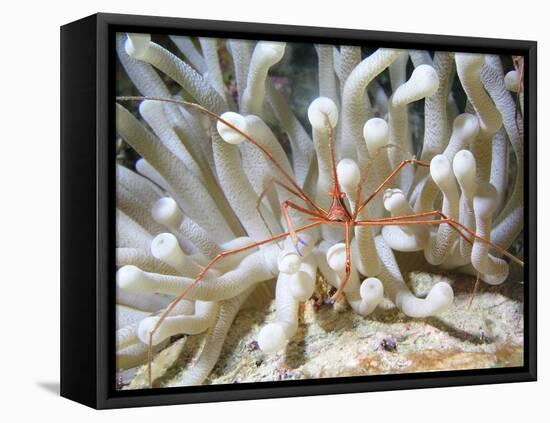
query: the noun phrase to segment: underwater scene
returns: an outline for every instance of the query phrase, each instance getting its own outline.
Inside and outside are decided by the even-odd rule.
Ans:
[[[116,33],[116,193],[116,388],[123,390],[344,377],[523,366],[524,354],[524,195],[523,58],[519,56],[322,44]]]

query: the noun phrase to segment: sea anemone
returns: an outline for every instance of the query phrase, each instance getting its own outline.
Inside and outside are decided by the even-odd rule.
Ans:
[[[519,72],[505,72],[512,58],[493,55],[322,45],[296,45],[267,41],[225,40],[177,36],[153,38],[147,34],[117,34],[118,66],[117,93],[122,96],[116,104],[117,148],[117,369],[145,369],[149,338],[161,315],[185,289],[186,297],[175,305],[150,339],[157,357],[153,362],[153,379],[161,380],[170,368],[176,374],[165,387],[203,384],[218,361],[232,323],[244,304],[252,305],[262,297],[274,298],[275,313],[253,336],[260,350],[269,355],[282,350],[298,331],[302,302],[320,304],[341,287],[343,295],[334,306],[349,304],[350,310],[366,320],[384,300],[389,300],[403,315],[419,319],[439,315],[453,307],[452,279],[442,277],[422,299],[413,293],[402,272],[427,268],[440,274],[468,274],[494,286],[509,279],[511,260],[521,254],[523,221],[523,130]],[[453,224],[355,226],[350,234],[351,270],[346,278],[346,232],[339,226],[321,225],[299,233],[297,240],[281,237],[274,242],[261,243],[290,229],[280,204],[301,199],[281,187],[285,173],[324,210],[329,210],[334,182],[330,144],[333,127],[338,181],[351,211],[359,200],[376,193],[357,218],[380,219],[440,211],[446,219],[453,219],[479,238],[468,237]],[[317,52],[317,83],[297,99],[292,81],[312,67],[298,67],[291,61],[308,49]],[[184,100],[198,104],[231,124],[237,131],[192,107],[184,107]],[[296,229],[311,223],[307,215],[290,209],[290,217]],[[377,194],[376,189],[406,158],[407,163]],[[194,280],[215,257],[220,257],[198,284]],[[240,131],[248,135],[272,157],[245,140]],[[195,334],[200,337],[200,345],[188,345]],[[127,100],[130,95],[142,96],[139,104]],[[223,253],[237,249],[241,252],[225,257]],[[143,379],[131,387],[144,387]],[[179,99],[181,103],[158,100]],[[414,166],[419,161],[430,166]]]

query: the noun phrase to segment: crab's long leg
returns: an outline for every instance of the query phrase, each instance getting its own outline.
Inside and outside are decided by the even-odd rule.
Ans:
[[[281,173],[294,189],[307,204],[320,213],[322,213],[322,209],[317,206],[297,183],[289,173],[276,161],[271,153],[264,147],[247,134],[226,120],[204,107],[198,104],[181,100],[170,98],[139,96],[122,96],[117,97],[117,101],[139,101],[146,100],[159,101],[177,104],[186,107],[195,109],[202,113],[207,115],[231,129],[244,138],[248,142],[252,144],[262,152],[265,156],[277,169]]]
[[[367,204],[377,195],[383,190],[385,186],[391,182],[399,173],[404,167],[411,164],[417,166],[430,167],[429,163],[422,162],[417,160],[413,158],[414,159],[406,159],[401,162],[384,180],[369,196],[363,203],[357,202],[356,209],[354,213],[355,218]],[[358,190],[360,194],[360,187]]]
[[[300,247],[301,242],[306,247],[305,241],[299,238],[297,234],[298,231],[295,229],[287,209],[291,208],[303,213],[311,216],[318,219],[317,223],[326,223],[327,221],[324,216],[306,209],[297,205],[291,201],[286,200],[282,205],[282,209],[283,215],[287,225],[289,235],[294,244],[297,253],[301,256]]]
[[[332,302],[333,301],[337,300],[342,294],[351,274],[351,230],[352,226],[351,222],[345,222],[345,240],[346,252],[345,275],[343,279],[342,279],[338,288],[335,294],[331,298]]]
[[[524,262],[513,255],[503,248],[480,236],[454,219],[450,218],[440,211],[428,212],[410,215],[389,218],[365,220],[356,221],[355,226],[396,226],[419,225],[432,225],[447,224],[453,228],[463,239],[470,243],[477,240],[486,244],[508,258],[523,266]],[[441,219],[435,220],[418,220],[429,217],[441,217]]]
[[[269,178],[265,184],[264,188],[260,194],[257,201],[257,204],[259,204],[268,191],[270,189],[275,185],[277,185],[292,194],[303,200],[307,203],[307,202],[302,196],[299,192],[293,189],[287,185],[276,179],[275,177],[271,176]]]
[[[308,204],[302,197],[300,193],[275,178],[276,177],[271,176],[267,181],[256,202],[256,209],[268,231],[273,235],[273,234],[267,223],[267,222],[261,211],[261,207],[260,206],[263,199],[269,190],[273,188],[273,186],[277,185],[283,189],[301,199]],[[314,216],[322,217],[322,216],[315,212]]]
[[[157,322],[149,334],[148,341],[148,375],[149,385],[152,386],[152,369],[151,365],[152,359],[152,343],[154,335],[166,318],[178,304],[182,300],[186,297],[190,290],[194,288],[204,277],[207,272],[217,263],[226,257],[232,255],[263,245],[282,239],[290,235],[290,232],[286,232],[267,239],[239,248],[233,250],[220,253],[206,265],[195,279],[192,284],[187,287],[164,311],[159,317]],[[325,222],[318,221],[298,228],[293,229],[293,233],[298,233],[320,225]]]

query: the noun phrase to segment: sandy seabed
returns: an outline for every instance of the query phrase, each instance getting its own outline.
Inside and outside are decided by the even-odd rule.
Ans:
[[[323,281],[319,280],[316,295],[300,307],[300,322],[298,332],[281,352],[268,355],[259,350],[256,341],[260,329],[275,318],[274,301],[269,300],[269,284],[260,287],[237,316],[230,330],[218,362],[205,384],[223,384],[384,374],[523,366],[524,300],[524,285],[515,281],[521,278],[521,269],[513,268],[509,280],[499,286],[490,286],[480,281],[476,286],[476,277],[416,271],[407,273],[409,285],[417,297],[424,297],[435,283],[444,279],[451,283],[455,292],[454,304],[448,311],[436,317],[417,319],[407,317],[388,301],[384,301],[374,313],[365,318],[355,313],[345,304],[328,305],[324,299],[328,297]],[[179,380],[201,348],[204,334],[177,339],[155,358],[154,365],[158,387],[178,386]],[[146,374],[144,366],[135,371],[126,373],[127,389],[146,388]]]

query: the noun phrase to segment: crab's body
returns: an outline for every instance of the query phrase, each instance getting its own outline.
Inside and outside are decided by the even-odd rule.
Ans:
[[[353,218],[344,201],[345,194],[341,192],[337,184],[336,183],[333,191],[329,194],[332,198],[332,203],[326,215],[326,219],[331,222],[349,223],[353,223]]]

